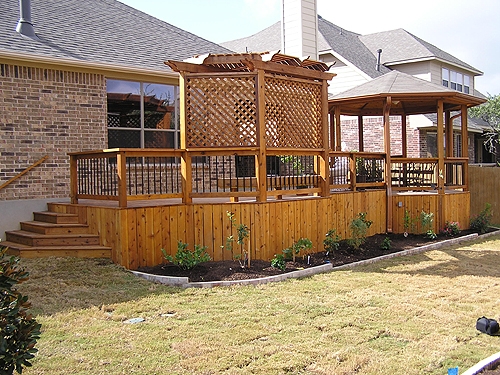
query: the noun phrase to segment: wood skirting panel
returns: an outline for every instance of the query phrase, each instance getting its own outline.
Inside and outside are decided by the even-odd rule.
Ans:
[[[424,229],[421,225],[419,218],[422,211],[434,214],[433,228],[434,232],[438,233],[446,221],[450,221],[459,222],[461,229],[468,229],[470,222],[470,192],[455,192],[457,193],[448,194],[441,196],[443,200],[443,217],[441,217],[439,206],[440,204],[438,194],[404,195],[395,195],[391,197],[392,202],[393,216],[392,224],[394,233],[404,233],[404,219],[405,211],[408,211],[410,216],[413,220],[413,227],[407,231],[411,233],[423,233]]]
[[[176,254],[178,240],[189,243],[189,249],[193,249],[195,244],[208,246],[207,250],[213,260],[231,259],[231,252],[221,247],[225,245],[227,236],[231,235],[231,226],[226,212],[233,212],[237,224],[246,224],[250,229],[250,236],[245,248],[251,249],[251,258],[269,260],[303,236],[312,239],[314,252],[323,251],[323,241],[328,230],[334,228],[343,239],[350,237],[349,226],[351,220],[361,212],[368,212],[367,219],[373,221],[368,234],[384,233],[386,229],[386,190],[374,190],[339,193],[325,198],[321,197],[292,200],[273,201],[262,203],[254,202],[194,204],[127,208],[87,206],[80,204],[50,204],[50,210],[77,214],[82,221],[88,223],[91,233],[99,234],[103,245],[112,247],[112,260],[128,269],[136,269],[142,266],[152,266],[163,262],[162,247],[170,254]],[[232,233],[237,238],[236,229]]]
[[[491,212],[493,215],[491,222],[498,225],[500,224],[500,168],[493,166],[485,167],[487,166],[469,165],[469,189],[471,193],[471,215],[474,216],[478,215],[483,210],[488,202],[491,206]]]

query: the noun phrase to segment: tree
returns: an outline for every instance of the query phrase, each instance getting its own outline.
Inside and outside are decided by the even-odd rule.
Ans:
[[[469,116],[479,118],[485,121],[491,126],[491,130],[486,133],[487,138],[485,144],[490,152],[496,154],[497,152],[500,140],[500,95],[495,95],[493,96],[489,95],[487,102],[479,106],[475,107],[469,109]]]

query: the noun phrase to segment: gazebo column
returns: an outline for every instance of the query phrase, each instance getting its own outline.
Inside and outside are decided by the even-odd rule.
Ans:
[[[340,106],[336,106],[335,109],[335,151],[341,151],[341,113]]]
[[[363,124],[363,117],[364,116],[360,115],[358,117],[358,143],[359,151],[362,152],[364,151],[364,143]]]
[[[407,118],[406,114],[402,114],[401,117],[401,124],[402,130],[401,128],[402,138],[402,157],[405,158],[406,158],[408,154],[407,151]]]
[[[332,151],[336,150],[336,140],[335,121],[335,109],[334,111],[330,111],[329,116],[330,114],[329,131],[329,147]]]
[[[385,170],[386,190],[387,197],[386,222],[386,228],[388,233],[392,233],[393,230],[392,225],[393,212],[392,211],[392,193],[391,156],[390,133],[390,112],[392,101],[390,96],[388,96],[385,101],[383,107],[383,118],[384,140],[384,150],[386,154],[386,166]]]
[[[183,194],[182,201],[183,203],[188,204],[192,203],[192,199],[191,195],[192,189],[192,170],[191,157],[188,152],[184,152],[181,158],[181,165],[182,187]],[[181,149],[185,150],[187,149],[186,120],[186,100],[185,77],[186,72],[181,72],[180,77],[180,140],[180,145]]]
[[[461,142],[462,140],[461,149],[461,157],[469,159],[468,144],[468,126],[467,109],[467,105],[461,105]],[[467,191],[469,190],[468,183],[468,165],[469,161],[467,160],[463,166],[463,180],[464,178],[463,185],[465,186],[464,190]]]
[[[444,105],[443,100],[438,100],[437,111],[437,143],[438,165],[438,179],[437,183],[438,195],[438,228],[443,228],[445,219],[444,194],[445,193],[444,188],[445,181],[444,178],[445,169],[444,154],[444,125],[443,121],[444,113]]]
[[[445,147],[446,153],[446,157],[453,157],[454,144],[453,139],[453,118],[452,120],[450,111],[445,111],[444,122],[445,120],[444,126],[445,124],[445,134],[446,142]]]
[[[265,72],[260,69],[257,72],[256,98],[257,122],[257,131],[258,153],[256,156],[256,163],[255,163],[258,194],[257,201],[262,202],[267,201],[267,194],[266,177],[267,173],[266,168],[266,155],[267,157],[265,135],[266,134],[265,123]]]
[[[322,85],[321,113],[322,123],[323,152],[320,158],[319,162],[321,181],[321,190],[320,195],[325,197],[330,195],[329,180],[330,179],[329,175],[330,171],[329,164],[329,150],[328,127],[328,85],[326,80],[323,80]]]

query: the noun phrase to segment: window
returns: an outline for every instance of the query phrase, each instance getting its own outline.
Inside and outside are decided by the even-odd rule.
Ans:
[[[442,85],[461,92],[468,94],[470,93],[470,76],[445,68],[442,68]]]
[[[448,87],[449,87],[449,70],[445,68],[442,68],[442,82],[443,86]]]
[[[178,87],[152,83],[113,80],[107,80],[107,92],[108,148],[179,148],[179,123],[177,105],[177,99]]]
[[[454,90],[457,90],[457,72],[453,71],[451,71],[450,74],[450,88]]]
[[[464,81],[464,88],[463,92],[467,94],[471,93],[470,92],[470,77],[468,75],[464,75],[463,77]]]

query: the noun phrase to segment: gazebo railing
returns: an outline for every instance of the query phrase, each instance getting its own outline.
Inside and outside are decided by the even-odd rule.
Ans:
[[[330,151],[329,156],[329,183],[331,191],[346,190],[356,190],[359,188],[380,188],[385,186],[385,154],[381,153],[355,152],[344,152]]]
[[[468,181],[467,183],[468,167],[468,158],[446,158],[445,161],[444,184],[448,188],[452,188],[454,189],[463,188],[467,189]]]
[[[418,159],[412,158],[391,158],[391,172],[392,190],[423,190],[436,189],[438,181],[438,158],[432,158]]]

